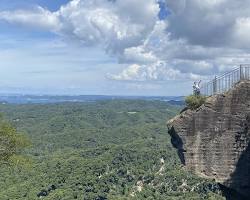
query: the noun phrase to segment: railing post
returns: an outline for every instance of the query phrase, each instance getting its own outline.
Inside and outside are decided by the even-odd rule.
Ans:
[[[241,64],[240,67],[240,80],[243,80],[244,78],[243,70],[243,66]]]
[[[213,94],[216,94],[217,92],[217,78],[216,75],[213,81]]]

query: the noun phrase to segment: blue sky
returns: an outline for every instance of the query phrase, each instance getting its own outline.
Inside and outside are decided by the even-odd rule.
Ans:
[[[114,1],[102,0],[28,0],[24,1],[16,0],[0,0],[0,7],[0,93],[61,94],[142,95],[185,95],[191,93],[192,81],[199,79],[208,80],[214,75],[233,68],[239,63],[248,61],[249,53],[245,46],[250,42],[246,34],[248,27],[250,30],[249,6],[243,4],[236,4],[241,8],[246,8],[241,12],[236,12],[233,7],[227,5],[224,0],[199,2],[195,0],[186,1],[182,0],[171,1],[167,0],[118,0]],[[223,13],[227,9],[232,9],[232,16],[225,16],[217,19],[217,24],[206,20],[218,17],[218,13]],[[195,26],[205,27],[198,31]],[[204,12],[210,14],[203,19]],[[189,13],[191,7],[193,12]]]
[[[4,10],[9,9],[13,9],[28,8],[39,5],[40,6],[47,8],[52,11],[56,11],[57,10],[63,5],[69,2],[69,0],[52,0],[54,1],[48,0],[27,0],[23,1],[17,0],[1,0],[0,9]]]

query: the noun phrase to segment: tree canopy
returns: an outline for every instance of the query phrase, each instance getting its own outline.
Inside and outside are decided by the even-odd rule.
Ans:
[[[9,144],[15,143],[14,147],[5,152],[13,152],[6,157],[19,154],[27,142],[18,142],[20,136],[12,126],[16,127],[17,131],[27,133],[32,142],[32,147],[24,151],[21,155],[28,156],[33,160],[30,168],[23,168],[10,170],[4,167],[0,168],[0,199],[23,200],[33,200],[41,198],[45,200],[71,200],[75,199],[86,200],[180,200],[223,199],[217,184],[213,181],[200,178],[184,170],[180,162],[176,151],[171,144],[171,139],[167,132],[166,121],[176,115],[183,108],[179,106],[173,106],[161,101],[116,100],[114,101],[102,101],[86,103],[70,103],[35,105],[31,104],[23,105],[0,105],[0,109],[11,123],[4,133],[11,135]]]
[[[0,117],[0,164],[8,164],[13,161],[18,162],[18,159],[22,159],[21,158],[20,154],[22,150],[30,145],[30,142],[28,138],[22,134],[18,133],[16,129],[2,117],[2,114]]]

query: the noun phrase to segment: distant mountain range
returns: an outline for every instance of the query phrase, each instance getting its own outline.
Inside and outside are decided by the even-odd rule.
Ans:
[[[171,104],[179,105],[183,105],[184,101],[184,97],[182,96],[116,96],[94,95],[90,95],[68,96],[62,96],[40,95],[0,95],[0,102],[3,104],[7,103],[14,104],[27,104],[31,103],[38,104],[57,103],[64,102],[93,102],[101,100],[115,100],[119,99],[130,100],[146,100],[153,101],[151,100],[165,101],[170,103]]]

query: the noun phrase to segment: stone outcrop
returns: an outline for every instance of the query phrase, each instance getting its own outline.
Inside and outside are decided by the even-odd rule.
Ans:
[[[171,136],[173,146],[178,149],[178,153],[182,163],[186,165],[186,168],[201,176],[214,179],[221,184],[234,190],[246,197],[250,197],[250,81],[241,81],[232,89],[226,93],[212,96],[207,99],[206,103],[196,110],[195,111],[187,110],[168,122],[169,133]]]

